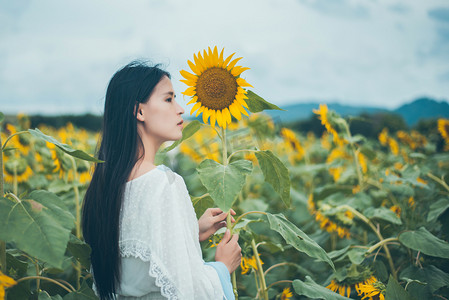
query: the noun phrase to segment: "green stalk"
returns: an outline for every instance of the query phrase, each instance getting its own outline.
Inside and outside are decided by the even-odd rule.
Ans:
[[[77,181],[77,171],[76,162],[73,156],[69,156],[71,160],[74,174],[74,178],[73,185],[75,195],[76,213],[76,235],[78,239],[81,239],[81,213],[80,202],[79,191]],[[77,274],[77,289],[80,289],[81,267],[81,265],[79,261],[76,262],[76,267],[75,267]]]
[[[252,239],[251,244],[253,251],[253,256],[254,254],[256,260],[257,270],[256,272],[258,273],[260,281],[260,288],[261,296],[262,296],[264,300],[268,300],[268,291],[266,285],[265,277],[264,275],[262,266],[257,249],[254,239]]]
[[[350,143],[354,159],[355,167],[357,172],[360,189],[363,190],[363,176],[361,172],[361,168],[357,157],[357,151],[353,142],[351,141]],[[350,140],[352,136],[350,132],[348,124],[345,122],[344,121],[345,128],[349,138]]]
[[[4,241],[0,241],[0,264],[2,273],[6,273],[7,269],[6,262],[6,242]],[[3,148],[0,148],[0,197],[4,197],[4,192],[3,173]],[[1,144],[2,146],[1,136],[0,134],[0,146]],[[0,127],[0,132],[1,134],[1,125]]]
[[[74,290],[71,290],[67,287],[59,282],[53,279],[41,276],[27,276],[29,277],[24,277],[17,280],[17,283],[19,283],[26,280],[33,279],[40,279],[49,281],[59,286],[65,290],[69,293],[76,291],[73,287],[70,287]]]
[[[13,193],[16,195],[18,195],[18,189],[17,172],[17,164],[15,161],[13,169],[14,176],[13,177]]]
[[[355,209],[350,206],[346,205],[342,205],[341,208],[344,209],[351,211],[351,212],[363,221],[371,228],[378,238],[385,252],[393,276],[397,281],[397,272],[395,268],[394,269],[394,264],[388,247],[386,243],[390,241],[384,242],[389,239],[384,239],[380,232],[369,219]]]
[[[227,152],[226,131],[222,126],[221,131],[221,135],[219,135],[222,141],[222,149],[223,165],[227,167],[228,161]],[[238,292],[237,287],[236,276],[235,271],[231,274],[231,278],[233,289],[234,294],[236,299],[238,300]],[[230,231],[231,237],[233,233],[232,230],[232,219],[231,212],[230,210],[226,213],[228,213],[226,223],[227,221],[227,227]]]

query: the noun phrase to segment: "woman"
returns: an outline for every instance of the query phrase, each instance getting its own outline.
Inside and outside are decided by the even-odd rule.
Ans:
[[[208,209],[201,218],[197,220],[183,179],[164,165],[156,167],[154,163],[156,152],[163,142],[177,140],[182,137],[182,107],[177,104],[169,73],[142,63],[133,62],[116,72],[109,83],[106,94],[102,135],[98,156],[104,163],[97,164],[84,199],[82,227],[85,240],[92,248],[91,259],[95,290],[100,299],[224,299],[234,299],[229,275],[240,265],[241,253],[236,233],[231,237],[228,229],[217,247],[215,257],[216,262],[204,263],[199,242],[206,239],[224,225],[227,214],[218,209]]]

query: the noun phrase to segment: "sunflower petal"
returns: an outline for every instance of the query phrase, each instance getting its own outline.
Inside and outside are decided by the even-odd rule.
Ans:
[[[195,53],[194,55],[194,61],[198,71],[201,73],[204,71],[204,68],[202,64],[199,59],[199,58]]]
[[[183,92],[181,93],[187,96],[194,96],[196,93],[196,88],[197,87],[194,86],[190,87]]]
[[[188,61],[187,60],[188,64],[193,72],[197,75],[201,75],[201,73],[198,69],[196,65],[189,60]]]
[[[238,96],[237,94],[236,99],[239,103],[240,104],[245,107],[248,108],[248,106],[246,102],[243,98],[243,96],[239,95]]]
[[[232,69],[239,60],[243,58],[244,57],[239,57],[241,58],[237,58],[230,62],[230,63],[227,67],[227,69],[228,71]]]
[[[205,49],[203,51],[203,56],[205,64],[206,69],[212,67],[211,63],[210,58]]]
[[[237,84],[242,87],[253,87],[253,86],[249,84],[246,80],[240,77],[238,78],[237,79]]]
[[[221,51],[220,55],[218,59],[218,67],[222,67],[223,65],[224,59],[223,61],[223,57],[224,47]]]
[[[191,115],[201,106],[201,102],[197,102],[192,108],[190,114]]]
[[[231,70],[231,74],[236,77],[240,75],[245,71],[250,69],[251,68],[236,66]]]
[[[205,107],[204,111],[203,112],[202,119],[203,117],[203,123],[207,124],[207,121],[209,117],[210,113],[209,114],[209,109]]]
[[[213,110],[212,109],[210,119],[210,123],[213,128],[215,127],[216,116],[216,112],[217,111]]]
[[[203,71],[207,69],[205,60],[204,59],[202,56],[200,50],[197,55],[198,60],[202,68],[202,72]]]
[[[241,113],[247,116],[249,116],[247,112],[243,106],[239,105],[237,105],[237,107],[240,111]]]
[[[196,102],[197,102],[198,98],[199,97],[195,96],[186,104],[188,105],[192,104]]]
[[[200,108],[196,113],[195,117],[199,117],[197,116],[204,111],[205,107],[203,106],[200,107]]]
[[[229,124],[233,121],[232,120],[230,112],[228,108],[227,107],[223,110],[223,114],[225,117],[226,123]]]
[[[189,80],[181,79],[183,80],[179,80],[189,86],[193,86],[197,83],[196,82]]]
[[[214,62],[214,66],[218,66],[219,61],[218,58],[218,53],[217,46],[215,46],[213,51],[213,55],[212,55]]]
[[[225,68],[226,68],[229,62],[232,58],[232,56],[236,53],[231,54],[229,57],[226,58],[226,59],[223,63],[222,67]]]
[[[221,110],[217,110],[216,113],[217,124],[221,127],[223,127],[223,120]]]
[[[188,80],[196,80],[196,76],[184,70],[181,70],[180,73],[182,76]]]
[[[241,115],[240,110],[235,106],[239,105],[238,103],[234,101],[229,107],[230,111],[234,117],[238,120],[241,120]]]

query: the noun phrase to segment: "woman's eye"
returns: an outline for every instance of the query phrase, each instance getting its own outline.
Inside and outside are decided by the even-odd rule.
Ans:
[[[166,99],[167,102],[171,102],[172,100],[172,98],[170,98]]]

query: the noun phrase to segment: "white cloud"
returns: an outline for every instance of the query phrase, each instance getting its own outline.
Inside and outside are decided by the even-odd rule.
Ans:
[[[422,95],[447,99],[449,88],[446,75],[449,70],[449,61],[434,54],[438,40],[438,27],[427,11],[446,5],[443,1],[376,1],[340,0],[335,2],[302,0],[266,1],[255,0],[218,2],[202,0],[191,2],[173,0],[167,1],[65,1],[35,0],[23,5],[5,3],[0,5],[0,66],[0,110],[7,112],[27,111],[32,112],[101,112],[107,82],[117,69],[135,58],[146,58],[166,65],[179,95],[185,87],[180,81],[179,70],[188,68],[186,60],[193,58],[193,53],[212,45],[224,46],[227,56],[233,52],[244,57],[241,64],[252,68],[243,75],[254,86],[257,93],[279,105],[293,102],[314,100],[329,101],[337,99],[349,104],[395,107]]]

